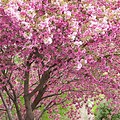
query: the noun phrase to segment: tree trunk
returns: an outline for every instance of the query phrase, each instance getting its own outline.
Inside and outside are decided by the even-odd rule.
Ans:
[[[20,111],[19,108],[17,101],[14,102],[14,103],[17,113],[18,119],[21,120],[22,120],[22,116]]]
[[[31,106],[29,98],[26,96],[25,99],[25,103],[26,111],[25,120],[34,120],[34,116]]]
[[[34,116],[31,105],[30,101],[29,92],[29,75],[30,65],[27,65],[28,69],[28,71],[25,71],[25,75],[24,88],[24,98],[26,111],[25,120],[34,120]]]

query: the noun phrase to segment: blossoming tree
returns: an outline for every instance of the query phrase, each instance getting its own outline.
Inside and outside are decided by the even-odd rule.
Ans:
[[[88,98],[92,98],[99,99],[98,95],[103,94],[107,100],[111,99],[114,104],[115,112],[119,109],[118,105],[120,102],[120,34],[120,4],[119,0],[85,0],[63,1],[35,0],[34,2],[25,0],[26,1],[6,1],[2,0],[0,8],[0,95],[2,103],[0,106],[0,114],[1,118],[7,113],[8,118],[11,120],[39,120],[46,110],[50,113],[54,110],[57,111],[57,105],[61,104],[63,107],[71,106],[68,116],[72,119],[77,119],[78,115],[75,117],[75,110],[81,108],[81,101],[86,102]],[[53,116],[50,114],[50,117],[57,118],[59,119],[59,115]],[[10,111],[16,111],[13,115]],[[74,104],[75,109],[72,109]],[[42,107],[44,109],[38,109]],[[72,117],[74,113],[74,118]]]

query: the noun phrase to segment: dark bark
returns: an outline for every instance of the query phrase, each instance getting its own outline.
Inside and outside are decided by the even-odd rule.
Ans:
[[[22,116],[17,102],[16,100],[14,103],[17,113],[18,119],[21,120],[22,120]]]
[[[40,80],[40,84],[31,92],[29,96],[30,96],[30,98],[37,92],[41,90],[50,77],[50,71],[48,70],[43,73],[45,74],[43,74],[41,79]]]
[[[27,71],[25,71],[25,75],[24,88],[24,98],[26,111],[25,120],[34,120],[34,115],[33,111],[40,101],[40,100],[43,95],[45,91],[46,87],[44,87],[45,84],[48,80],[50,76],[50,72],[49,70],[45,71],[40,80],[40,84],[30,93],[29,92],[29,73],[31,65],[34,61],[30,62],[30,61],[32,58],[33,56],[34,58],[38,57],[42,58],[42,57],[41,53],[40,55],[37,48],[35,47],[33,47],[33,52],[29,53],[31,54],[29,55],[26,63]],[[33,103],[31,105],[31,101],[30,100],[33,95],[35,95],[36,92],[38,92],[38,94]]]
[[[30,99],[29,94],[29,75],[30,67],[32,63],[32,62],[29,61],[32,59],[32,58],[34,54],[34,52],[31,52],[30,55],[29,55],[26,63],[27,71],[25,71],[25,75],[24,88],[24,99],[26,111],[25,118],[25,120],[34,120],[34,114],[32,110]]]
[[[34,116],[31,105],[29,95],[29,71],[27,71],[25,73],[24,89],[24,98],[26,111],[25,120],[34,120]],[[28,69],[29,70],[29,66]]]
[[[32,110],[34,110],[41,100],[42,97],[45,92],[45,91],[47,87],[46,85],[44,88],[39,91],[35,99],[32,104]]]

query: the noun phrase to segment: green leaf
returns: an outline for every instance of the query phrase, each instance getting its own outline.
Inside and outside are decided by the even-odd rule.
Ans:
[[[22,105],[24,105],[24,100],[23,96],[20,96],[20,100]]]

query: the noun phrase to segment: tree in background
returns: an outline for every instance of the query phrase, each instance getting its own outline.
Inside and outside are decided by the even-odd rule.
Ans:
[[[86,0],[62,1],[36,0],[34,2],[25,0],[25,1],[7,1],[2,0],[0,8],[0,95],[2,103],[0,106],[1,118],[7,113],[8,118],[11,120],[15,119],[20,120],[39,120],[47,109],[50,114],[50,117],[59,119],[59,114],[52,116],[53,111],[58,111],[57,106],[61,105],[65,107],[70,107],[68,117],[76,120],[79,116],[75,111],[81,107],[81,101],[86,102],[88,98],[94,97],[96,100],[100,94],[104,94],[107,100],[112,99],[114,110],[115,113],[119,109],[120,97],[120,37],[120,17],[119,19],[120,11],[120,1],[102,0],[98,1]],[[10,112],[14,110],[14,114]]]

